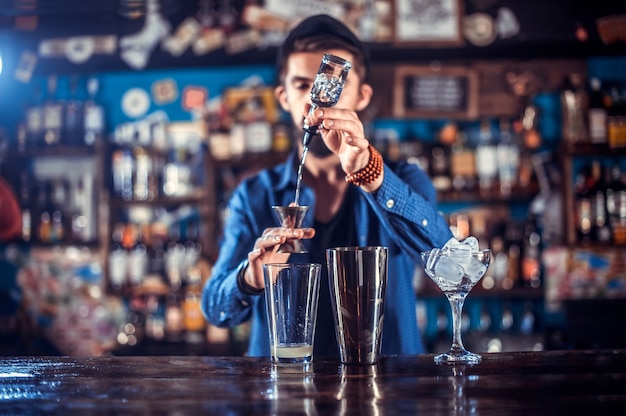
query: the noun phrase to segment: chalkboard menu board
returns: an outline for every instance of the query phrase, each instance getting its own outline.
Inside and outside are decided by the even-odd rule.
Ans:
[[[462,119],[475,118],[477,113],[477,77],[474,71],[465,68],[457,67],[434,70],[428,67],[421,67],[401,66],[396,69],[394,92],[394,115],[398,117],[443,118],[453,118]]]

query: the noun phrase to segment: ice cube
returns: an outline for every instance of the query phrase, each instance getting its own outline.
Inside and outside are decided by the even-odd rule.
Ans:
[[[469,246],[472,252],[478,252],[479,250],[479,243],[476,237],[472,236],[469,236],[460,242],[464,245]]]
[[[451,247],[448,252],[449,257],[453,260],[457,262],[468,262],[471,256],[472,252],[471,246],[462,244],[457,246]]]
[[[457,284],[461,281],[464,274],[464,269],[453,260],[448,257],[442,256],[438,256],[439,260],[434,266],[433,270],[435,275],[443,279],[448,283],[453,284]]]
[[[435,266],[440,257],[440,250],[435,248],[430,251],[430,253],[427,258],[426,266],[426,270],[429,270],[434,272]]]
[[[461,244],[456,238],[452,237],[446,242],[442,248],[443,251],[448,251],[453,248],[456,247],[457,247]]]
[[[474,284],[484,275],[488,267],[488,266],[483,263],[476,258],[472,256],[469,261],[462,264],[462,266],[466,274]]]

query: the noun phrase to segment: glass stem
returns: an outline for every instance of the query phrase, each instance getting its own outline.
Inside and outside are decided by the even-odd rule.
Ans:
[[[453,337],[451,349],[454,350],[464,350],[464,348],[461,337],[461,320],[463,304],[466,297],[468,293],[451,293],[447,295],[448,299],[451,306],[453,325]]]

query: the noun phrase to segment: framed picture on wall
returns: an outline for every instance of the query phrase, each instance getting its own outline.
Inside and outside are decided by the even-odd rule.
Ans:
[[[459,66],[439,68],[435,70],[428,66],[398,66],[395,71],[395,75],[393,95],[393,115],[397,117],[471,119],[476,118],[478,113],[478,76],[475,70]]]
[[[462,0],[394,0],[394,43],[399,46],[453,46],[463,44],[461,22],[463,11]]]

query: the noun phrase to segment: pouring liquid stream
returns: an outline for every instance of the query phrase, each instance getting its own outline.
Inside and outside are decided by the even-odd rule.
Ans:
[[[303,149],[301,159],[298,168],[296,188],[295,195],[294,205],[299,207],[299,198],[300,192],[303,173],[303,167],[305,163],[309,145],[311,139],[315,133],[317,127],[305,127],[305,133],[303,139]]]

